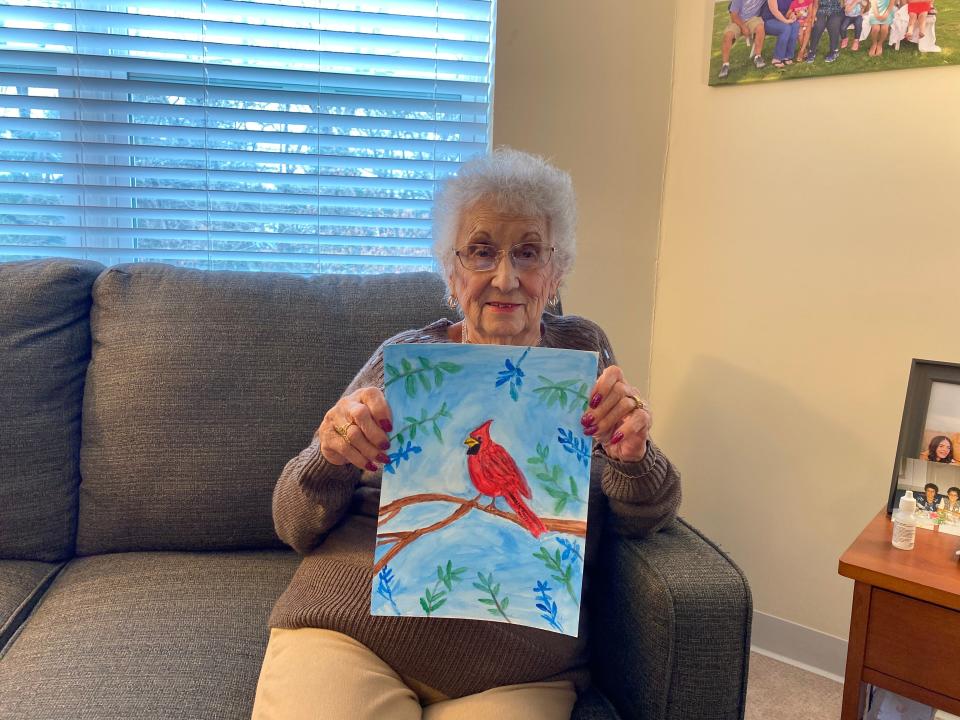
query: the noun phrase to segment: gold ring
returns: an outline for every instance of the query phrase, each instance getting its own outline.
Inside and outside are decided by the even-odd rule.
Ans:
[[[339,426],[335,426],[335,431],[349,444],[350,442],[347,433],[350,427],[357,424],[352,418],[349,423]]]
[[[639,410],[645,410],[647,407],[643,400],[637,395],[628,395],[634,401],[635,405],[634,411]]]

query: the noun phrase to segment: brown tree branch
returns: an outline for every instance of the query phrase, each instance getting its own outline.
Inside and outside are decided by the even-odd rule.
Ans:
[[[478,502],[482,496],[478,495],[471,500],[441,493],[425,493],[400,498],[382,507],[379,512],[383,522],[392,519],[405,507],[427,502],[448,502],[460,505],[451,515],[431,525],[411,531],[400,531],[377,534],[377,546],[394,543],[394,546],[374,565],[374,574],[379,573],[402,549],[422,536],[448,526],[468,513],[472,510],[479,510],[525,527],[519,517],[515,514],[503,511],[491,505],[482,505]],[[544,518],[542,520],[547,530],[561,532],[582,537],[586,536],[586,522],[566,519]]]

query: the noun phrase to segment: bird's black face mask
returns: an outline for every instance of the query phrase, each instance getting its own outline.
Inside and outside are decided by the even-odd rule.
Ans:
[[[469,446],[466,452],[467,455],[476,455],[479,451],[482,443],[478,440],[476,443]]]

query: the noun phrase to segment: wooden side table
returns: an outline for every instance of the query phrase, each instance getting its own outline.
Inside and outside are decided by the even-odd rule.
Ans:
[[[960,547],[960,537],[918,527],[915,548],[911,551],[898,550],[891,545],[892,525],[884,508],[867,526],[839,560],[839,573],[855,581],[843,696],[841,720],[857,720],[862,717],[865,700],[864,683],[869,683],[953,714],[960,714],[960,567],[955,554]]]

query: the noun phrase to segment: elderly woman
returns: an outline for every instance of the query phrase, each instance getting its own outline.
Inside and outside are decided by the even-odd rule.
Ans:
[[[336,720],[445,720],[494,717],[554,720],[569,718],[578,690],[588,683],[585,618],[581,620],[579,638],[513,625],[469,620],[371,616],[369,611],[380,477],[394,420],[383,393],[383,349],[381,345],[325,416],[308,447],[286,465],[274,493],[274,516],[278,535],[306,557],[270,616],[271,634],[258,685],[254,720],[313,718]],[[617,364],[604,331],[587,319],[544,312],[573,263],[575,204],[570,176],[536,157],[506,149],[463,164],[458,176],[446,182],[435,202],[434,251],[449,286],[448,302],[463,315],[459,322],[440,319],[425,327],[401,333],[383,343],[471,343],[553,347],[598,351],[601,364],[587,412],[581,418],[585,433],[595,439],[586,560],[587,573],[597,550],[598,535],[605,513],[618,532],[637,536],[657,530],[673,518],[680,500],[679,475],[650,439],[651,413]]]

